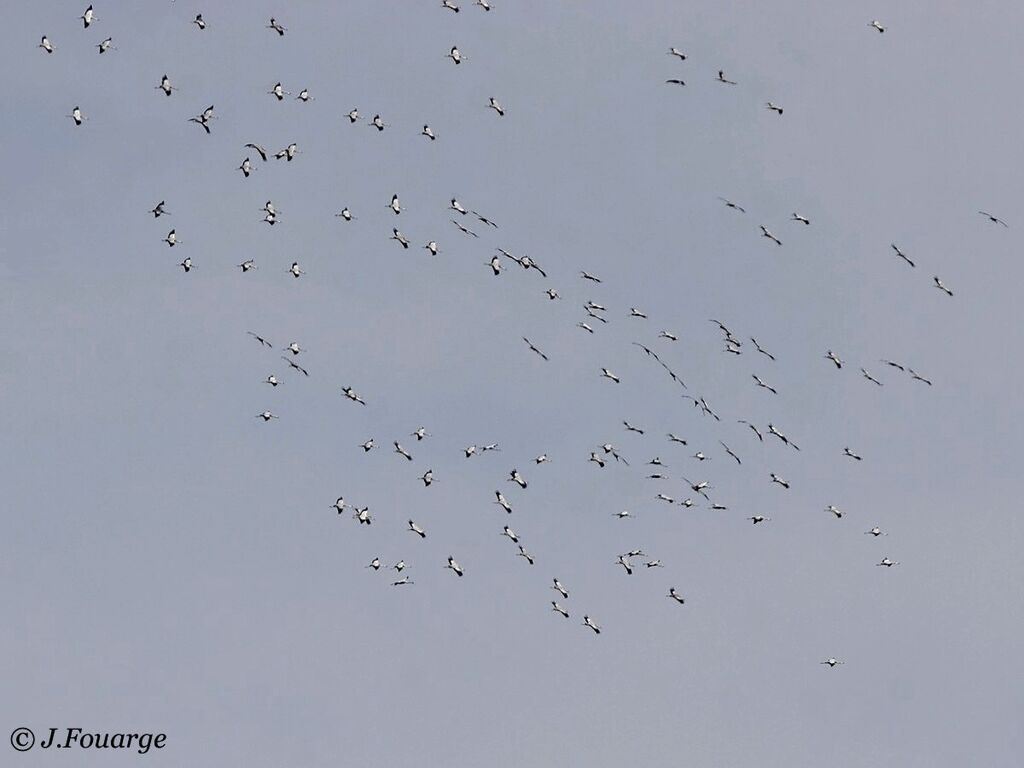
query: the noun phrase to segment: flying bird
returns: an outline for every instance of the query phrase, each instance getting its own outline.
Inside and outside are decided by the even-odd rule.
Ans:
[[[776,105],[770,101],[765,103],[766,109],[776,112],[780,117],[783,113],[783,108]]]
[[[1000,224],[1005,228],[1009,228],[1006,222],[995,216],[987,212],[983,211],[979,211],[978,213],[986,217],[990,222]]]
[[[687,57],[683,52],[674,47],[671,47],[668,52],[668,56],[669,55],[676,57],[681,61],[685,61]]]
[[[726,84],[737,85],[736,81],[731,80],[726,78],[723,70],[719,70],[717,76],[717,81],[721,83]]]
[[[951,297],[954,295],[953,291],[944,285],[942,281],[938,276],[934,276],[933,279],[935,287],[942,291],[946,294]]]
[[[284,36],[286,28],[281,25],[274,17],[270,17],[268,25],[267,23],[267,28],[271,29],[276,32],[280,36]]]
[[[885,29],[878,20],[872,20],[868,26],[873,28],[880,33],[884,33]]]
[[[95,16],[92,4],[90,4],[84,12],[79,18],[83,21],[83,28],[87,29],[93,22],[98,21],[98,17]]]
[[[901,251],[899,247],[894,244],[891,244],[891,247],[899,257],[905,261],[912,268],[916,266],[914,262]]]
[[[416,523],[415,523],[411,518],[408,522],[408,530],[409,530],[417,535],[422,539],[426,539],[426,534],[424,530]]]
[[[532,343],[525,337],[523,337],[524,342],[528,345],[529,349],[539,355],[543,360],[548,361],[549,357],[540,350]]]
[[[763,225],[759,225],[762,232],[762,236],[767,238],[771,240],[777,244],[775,245],[781,246],[782,242]]]

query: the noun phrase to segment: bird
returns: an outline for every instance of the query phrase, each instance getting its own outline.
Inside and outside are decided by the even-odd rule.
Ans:
[[[351,386],[344,386],[341,391],[344,396],[353,401],[365,406],[366,402],[359,396]],[[412,458],[407,456],[410,460]]]
[[[396,581],[392,582],[392,586],[396,586],[409,585],[414,584],[414,582],[410,577],[406,576]]]
[[[184,272],[189,272],[193,269],[193,265],[191,257],[187,257],[178,265],[182,267]]]
[[[268,153],[266,149],[261,145],[253,143],[244,144],[245,148],[250,148],[257,152],[260,156],[265,163],[268,159]]]
[[[84,121],[88,119],[82,112],[79,106],[75,105],[68,116],[73,120],[76,126],[81,126]]]
[[[379,570],[381,566],[381,562],[379,557],[375,557],[365,568],[371,568],[375,570]]]
[[[888,360],[883,360],[879,361],[889,366],[905,372],[906,368],[902,365],[898,363]]]
[[[686,84],[683,80],[674,78],[672,79],[668,79],[664,82],[667,84],[673,84],[683,86]]]
[[[514,543],[518,544],[519,540],[516,534],[510,527],[506,525],[500,535],[504,536],[508,538]]]
[[[290,267],[287,271],[292,274],[294,278],[298,278],[302,275],[306,274],[306,272],[300,268],[298,262],[293,262]]]
[[[491,97],[489,100],[488,107],[496,112],[500,116],[504,116],[505,112],[502,106],[495,98]]]
[[[565,618],[569,618],[570,616],[569,612],[561,606],[555,601],[551,601],[552,610],[560,614]]]
[[[739,458],[725,443],[720,440],[719,442],[723,447],[728,455],[732,457],[736,461],[738,465],[742,465],[742,461]]]
[[[830,348],[824,357],[834,363],[837,369],[841,369],[844,362],[839,358],[834,353]]]
[[[389,568],[396,570],[399,573],[407,567],[404,559],[399,561]]]
[[[196,25],[200,30],[205,30],[207,25],[201,13],[196,15],[195,19],[191,23]]]
[[[844,447],[843,452],[844,456],[852,458],[858,461],[862,461],[862,456],[859,455],[852,452],[848,447]]]
[[[831,668],[835,667],[835,666],[844,664],[845,662],[839,660],[833,657],[831,657],[826,660],[819,663],[828,666]]]
[[[751,374],[756,383],[758,387],[766,389],[772,393],[777,395],[777,391],[772,387],[763,382],[756,374]]]
[[[717,198],[724,203],[727,207],[739,211],[741,214],[746,212],[744,208],[729,200],[723,197]]]
[[[600,634],[601,630],[599,626],[594,623],[590,618],[590,617],[585,615],[584,618],[583,625],[593,630],[596,634]]]
[[[618,519],[625,519],[634,517],[636,516],[627,510],[623,510],[619,512],[613,513],[612,512],[612,516]]]
[[[630,307],[630,316],[645,319],[647,319],[647,315],[641,311],[634,307]]]
[[[878,20],[872,20],[868,26],[874,28],[880,33],[884,33],[885,29]]]
[[[245,178],[248,178],[253,171],[254,170],[250,162],[250,158],[246,157],[241,164],[236,170],[240,170]]]
[[[659,338],[664,338],[671,341],[678,341],[678,336],[665,330],[661,330],[659,334]]]
[[[506,512],[506,513],[511,514],[513,510],[511,505],[503,495],[500,491],[495,491],[497,501],[495,503],[502,507]]]
[[[891,561],[888,557],[884,557],[880,562],[875,565],[879,566],[883,566],[889,568],[895,565],[899,565],[899,561]]]
[[[790,446],[799,451],[799,447],[782,433],[775,428],[772,423],[768,423],[768,429],[769,433],[781,440],[785,444]]]
[[[308,378],[309,374],[307,370],[290,359],[282,355],[281,358],[283,360],[294,370],[300,372]]]
[[[462,577],[464,573],[463,569],[455,559],[451,556],[449,556],[445,568],[452,570],[457,576]]]
[[[453,219],[450,219],[451,223],[452,223],[463,233],[476,238],[480,236],[473,231],[467,228],[458,222]]]
[[[408,522],[408,530],[409,530],[424,539],[426,538],[426,533],[420,526],[410,519]]]
[[[662,493],[658,493],[655,498],[658,500],[664,501],[670,504],[674,504],[675,503],[673,498]]]
[[[286,28],[281,25],[274,17],[270,17],[268,25],[267,23],[267,28],[271,29],[276,32],[280,36],[284,36]]]
[[[348,207],[344,207],[340,213],[335,214],[336,217],[340,217],[347,221],[351,221],[355,218],[352,214]]]
[[[770,473],[770,478],[773,483],[781,485],[783,488],[787,489],[791,488],[789,482],[783,479],[774,473]]]
[[[619,555],[617,559],[616,564],[622,565],[628,575],[631,575],[633,573],[632,566],[627,555]]]
[[[990,222],[1000,224],[1005,228],[1009,228],[1006,222],[995,216],[987,212],[983,211],[978,211],[979,214],[984,216],[989,219]],[[44,42],[46,39],[44,36]]]
[[[674,587],[670,587],[669,591],[667,596],[675,601],[680,604],[685,604],[685,598],[677,592],[677,591]]]
[[[293,142],[275,154],[275,159],[286,159],[287,162],[291,162],[299,152],[297,144]]]
[[[426,432],[425,428],[421,426],[415,432],[410,435],[416,437],[417,441],[420,441],[432,435]]]
[[[159,85],[155,86],[154,89],[162,90],[166,96],[170,96],[172,92],[178,89],[172,85],[168,76],[164,74]]]
[[[265,379],[265,383],[269,384],[274,387],[278,386],[280,382],[273,373]]]
[[[265,422],[269,422],[272,419],[278,419],[278,416],[269,411],[264,411],[261,413],[256,415],[257,418],[262,418]]]
[[[436,140],[436,137],[433,132],[429,125],[424,124],[420,134],[428,138],[432,141]]]
[[[441,7],[452,11],[458,14],[459,10],[459,7],[449,0],[442,0]]]
[[[899,257],[905,261],[912,268],[916,266],[914,262],[902,252],[898,246],[891,242],[891,247]]]
[[[372,438],[367,441],[363,443],[360,447],[363,448],[364,452],[368,452],[375,447],[374,439]]]
[[[585,271],[581,271],[580,276],[583,279],[589,280],[597,283],[601,283],[602,281],[601,279]]]
[[[108,37],[96,45],[98,51],[101,55],[113,47],[112,44],[112,38]]]
[[[863,532],[866,535],[871,535],[876,538],[882,535],[888,535],[878,527],[874,527],[868,531]]]
[[[775,245],[781,246],[782,242],[763,225],[759,225],[762,232],[762,236],[767,238],[771,240],[777,244]]]
[[[912,379],[915,380],[920,381],[932,387],[932,381],[925,378],[913,371],[913,369],[908,368],[907,371],[910,374]]]
[[[372,525],[372,519],[369,512],[369,507],[364,507],[364,508],[356,510],[352,518],[355,519],[361,524]]]
[[[534,558],[525,550],[521,544],[517,546],[519,551],[518,550],[517,556],[522,557],[528,561],[529,565],[534,565]]]
[[[40,44],[36,47],[42,48],[47,54],[52,54],[56,49],[51,43],[47,36],[43,35],[41,38]]]
[[[165,205],[165,201],[161,200],[155,207],[148,212],[153,214],[154,218],[158,218],[162,215],[170,215],[170,212],[166,211],[164,207]]]
[[[799,214],[794,212],[791,217],[791,220],[800,222],[806,225],[810,225],[810,220],[807,218]]]
[[[628,431],[634,432],[642,435],[646,432],[643,429],[630,424],[629,422],[624,420],[623,424]]]
[[[270,348],[272,348],[272,344],[263,337],[251,331],[247,331],[247,334],[251,336],[259,342],[263,346]]]
[[[687,441],[684,439],[677,436],[672,433],[667,433],[667,437],[669,438],[670,442],[678,443],[683,445],[687,445]]]
[[[384,123],[381,118],[379,114],[375,114],[369,124],[372,127],[376,128],[378,132],[382,132],[389,124]],[[350,114],[350,120],[351,118],[351,112]]]
[[[83,22],[83,28],[87,29],[93,22],[98,21],[98,17],[95,16],[92,4],[90,4],[80,18]]]
[[[874,377],[862,367],[860,369],[863,377],[870,381],[878,386],[883,386],[882,382]]]
[[[594,333],[593,328],[588,324],[584,322],[578,322],[576,326],[583,329],[592,334]]]
[[[412,456],[396,441],[393,442],[394,448],[394,452],[402,456],[408,460],[408,461],[412,461]]]
[[[541,454],[537,456],[534,460],[535,464],[539,465],[540,464],[549,462],[550,460],[547,454]]]
[[[657,560],[652,560],[645,563],[645,568],[665,567],[660,559],[655,559]]]
[[[178,242],[175,229],[171,229],[168,233],[164,240],[168,245],[170,247],[174,247]]]
[[[616,383],[620,383],[620,379],[606,368],[601,368],[601,377],[609,379]]]
[[[472,211],[473,215],[475,215],[479,221],[487,226],[497,229],[498,225],[493,221],[475,211]]]
[[[475,5],[482,8],[484,11],[488,11],[492,10],[492,6],[489,4],[488,0],[476,0]]]
[[[303,88],[296,97],[296,100],[299,100],[305,103],[316,100],[310,94],[308,88]]]
[[[777,360],[772,354],[763,349],[753,337],[750,337],[751,342],[753,343],[757,351],[762,354],[766,356],[773,361]]]
[[[747,519],[751,520],[754,525],[770,520],[770,518],[759,515],[755,515]]]
[[[605,468],[605,461],[595,452],[591,452],[589,460],[590,461],[598,464],[600,468]]]
[[[543,360],[548,361],[549,359],[547,355],[540,350],[531,342],[526,337],[522,337],[528,346],[530,350],[534,352],[542,358]]]
[[[726,84],[737,85],[736,81],[731,80],[726,78],[723,70],[719,70],[717,76],[717,80],[721,83]]]
[[[528,483],[520,474],[517,469],[513,469],[510,473],[510,477],[507,479],[509,482],[513,482],[517,484],[520,488],[524,489],[528,487]]]
[[[401,206],[398,194],[393,194],[391,201],[387,207],[390,208],[398,216],[401,212]]]
[[[446,58],[450,58],[454,63],[454,64],[458,65],[463,61],[463,57],[457,46],[452,46],[449,52],[446,56]]]
[[[938,276],[934,276],[933,279],[935,287],[942,291],[946,294],[951,297],[954,295],[953,291],[944,285],[942,281]]]
[[[290,93],[284,90],[281,82],[277,82],[271,89],[268,94],[276,97],[279,102],[283,100],[286,95],[290,95]]]
[[[194,122],[201,126],[208,135],[211,133],[210,125],[210,121],[214,119],[213,111],[214,107],[212,105],[195,117],[189,118],[188,122]]]
[[[477,454],[477,445],[472,445],[463,449],[464,454],[467,459],[472,456]]]
[[[351,124],[353,124],[361,118],[359,114],[358,109],[352,109],[345,115],[350,121]]]
[[[667,53],[671,56],[677,57],[679,60],[683,61],[687,58],[685,54],[674,47],[671,47]]]
[[[707,459],[707,456],[700,451],[691,456],[699,461],[703,461]]]
[[[767,109],[776,112],[780,117],[783,113],[783,108],[776,105],[772,102],[768,101],[765,105]]]
[[[555,590],[561,594],[564,599],[569,599],[569,593],[563,586],[560,582],[556,577],[553,581],[553,585],[551,588]]]
[[[829,506],[825,508],[825,511],[830,512],[838,519],[842,519],[844,512],[839,509],[833,505],[829,505]]]
[[[396,240],[404,249],[408,249],[409,245],[409,241],[397,228],[393,228],[393,235],[388,239]]]
[[[487,263],[492,270],[494,276],[498,276],[501,271],[501,264],[500,260],[498,256],[493,256]]]
[[[755,433],[759,440],[763,442],[763,436],[761,432],[757,428],[754,424],[753,424],[744,420],[738,420],[738,423],[745,424]]]

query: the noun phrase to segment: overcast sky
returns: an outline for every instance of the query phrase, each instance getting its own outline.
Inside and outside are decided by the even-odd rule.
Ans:
[[[4,522],[0,545],[0,724],[6,729],[166,732],[167,747],[145,756],[33,751],[0,760],[18,766],[428,765],[475,766],[1017,766],[1024,751],[1021,634],[1020,406],[1022,174],[1019,35],[1024,9],[1008,2],[807,3],[513,2],[445,11],[438,1],[96,3],[97,22],[83,31],[78,5],[46,0],[5,7],[0,43],[4,88],[0,198],[0,494]],[[703,416],[634,340],[650,346],[723,420]],[[549,278],[505,260],[498,278],[486,264],[498,247],[536,259]],[[666,565],[626,574],[614,558],[636,547]],[[414,585],[392,588],[396,573],[364,568],[374,558],[407,562]],[[295,161],[260,161],[245,143],[300,147]],[[802,450],[757,437],[736,419],[779,426]],[[329,508],[339,494],[373,514],[369,528]],[[555,576],[570,590],[568,621],[550,610]],[[452,196],[499,224],[498,230],[445,209]],[[499,534],[508,523],[537,562],[531,568]],[[297,340],[308,379],[287,368],[280,352]],[[731,356],[710,317],[724,322],[745,346]],[[631,464],[586,461],[611,442]],[[276,100],[266,92],[277,82],[316,101]],[[681,476],[712,483],[713,512]],[[215,104],[211,136],[186,119]],[[903,362],[934,383],[930,387],[878,361]],[[489,442],[502,449],[465,460],[460,449]],[[585,301],[606,305],[607,324],[585,317]],[[260,221],[266,199],[282,211],[273,228]],[[657,493],[701,502],[690,509],[656,500]],[[412,241],[407,252],[388,238],[395,225]],[[347,384],[368,401],[365,409],[339,394]],[[492,503],[497,488],[512,501],[512,516]],[[659,456],[671,480],[646,479]],[[249,155],[258,170],[247,180],[235,168]],[[464,579],[442,568],[450,554],[465,568]],[[411,517],[428,531],[424,541],[403,529]],[[155,88],[166,73],[178,89],[169,98]],[[505,480],[515,467],[528,479],[525,491]],[[282,38],[264,27],[273,15],[288,29]],[[67,116],[77,104],[89,119],[78,128]],[[455,44],[467,60],[457,67],[444,54]],[[415,458],[408,463],[391,450],[396,438]],[[382,134],[366,125],[377,112],[389,126]],[[45,33],[57,49],[51,56],[35,47]],[[829,348],[847,363],[839,371],[823,357]],[[171,217],[145,213],[163,199]],[[481,236],[461,235],[452,216]],[[757,354],[750,335],[778,359]]]

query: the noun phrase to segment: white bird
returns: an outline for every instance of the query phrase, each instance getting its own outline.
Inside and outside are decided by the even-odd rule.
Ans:
[[[381,133],[389,124],[384,123],[381,118],[379,114],[375,114],[369,124],[372,127],[376,128]]]
[[[556,290],[552,288],[548,288],[545,292],[549,299],[550,300],[555,300],[561,298],[559,294]]]
[[[365,568],[371,568],[375,570],[379,570],[381,566],[381,562],[379,557],[375,557]]]
[[[388,207],[397,215],[401,213],[401,206],[398,194],[393,194],[391,201],[387,207]]]
[[[407,565],[403,559],[390,567],[400,573],[403,569],[407,567]]]
[[[237,265],[243,273],[245,273],[251,270],[256,269],[256,265],[254,259],[248,259]]]
[[[499,257],[495,255],[487,263],[492,270],[494,276],[499,276],[501,269],[501,263]]]
[[[549,457],[545,454],[541,454],[534,459],[535,463],[539,465],[539,464],[544,463],[550,461]]]
[[[862,460],[861,456],[854,453],[847,447],[845,447],[843,452],[845,456],[852,458],[858,461]]]
[[[172,93],[172,92],[178,89],[172,85],[168,76],[164,74],[159,85],[153,88],[161,90],[169,97]]]
[[[671,341],[678,341],[678,336],[674,334],[664,330],[659,333],[659,338],[663,338],[667,339]]]
[[[779,115],[783,115],[783,108],[779,107],[770,101],[765,104],[766,108],[777,113]]]
[[[236,170],[242,171],[244,177],[248,178],[254,169],[251,164],[250,160],[247,156]]]
[[[452,198],[448,208],[457,212],[461,214],[465,215],[469,212],[459,202],[456,198]]]
[[[585,615],[584,618],[583,625],[593,630],[596,634],[600,634],[601,630],[599,626],[594,623],[590,618],[590,617]]]
[[[878,20],[872,20],[869,24],[869,26],[875,29],[880,33],[884,33],[885,29]]]
[[[983,211],[978,211],[979,214],[984,216],[988,218],[990,222],[1000,224],[1006,228],[1008,228],[1008,224],[1004,221],[997,217],[987,212]],[[44,36],[44,42],[46,39]]]
[[[462,577],[464,572],[461,566],[456,562],[452,556],[449,556],[445,568],[452,570],[457,576]]]
[[[780,247],[783,243],[763,225],[759,225],[762,232],[762,236],[767,238],[773,241]]]
[[[678,443],[683,445],[687,445],[687,441],[677,436],[672,433],[667,433],[667,437],[669,438],[670,442]]]
[[[155,207],[148,212],[153,214],[154,218],[158,218],[162,215],[170,215],[170,212],[166,211],[164,207],[165,205],[165,201],[161,200]]]
[[[569,599],[569,593],[563,586],[556,577],[553,581],[553,585],[551,588],[557,591],[561,594],[564,599]]]
[[[640,318],[647,319],[648,316],[646,314],[634,307],[630,307],[630,317],[636,317]]]
[[[353,124],[361,119],[359,114],[358,109],[351,109],[345,116],[351,121],[349,122]]]
[[[213,113],[214,109],[212,104],[201,113],[195,117],[189,118],[188,122],[194,122],[201,126],[209,136],[210,132],[211,134],[210,123],[215,117]]]
[[[269,411],[265,411],[255,416],[258,418],[262,418],[266,422],[270,421],[271,419],[275,419],[279,418],[278,416]]]
[[[878,386],[883,386],[882,382],[875,378],[862,367],[861,366],[860,370],[864,378],[865,378]]]
[[[254,143],[249,143],[245,144],[245,148],[250,148],[257,152],[261,158],[265,163],[268,159],[268,153],[266,149],[261,145]]]
[[[668,55],[674,56],[680,59],[681,61],[687,58],[685,54],[674,47],[671,47],[668,52]]]
[[[408,460],[408,461],[412,461],[412,456],[396,441],[393,442],[394,448],[394,452],[402,456]]]
[[[420,134],[428,138],[432,141],[436,140],[436,137],[433,132],[429,125],[424,125]]]
[[[899,257],[905,261],[911,268],[915,267],[915,263],[901,251],[899,247],[891,243],[891,247]]]
[[[293,142],[286,147],[275,154],[275,159],[286,159],[287,162],[291,162],[299,152],[297,144]]]
[[[113,47],[112,44],[112,38],[108,37],[102,41],[96,46],[100,54],[102,54]]]
[[[370,515],[368,506],[363,508],[356,510],[352,518],[358,520],[359,524],[372,525],[372,519]]]
[[[555,601],[551,601],[552,611],[558,612],[560,614],[565,618],[569,618],[570,616],[569,612],[561,606]]]
[[[497,100],[492,97],[489,100],[488,106],[495,111],[501,116],[504,116],[505,112],[503,107]]]
[[[719,70],[717,76],[718,82],[726,84],[736,85],[736,82],[726,78],[723,70]],[[737,209],[743,212],[745,212],[741,209]],[[734,205],[729,207],[735,207]]]
[[[601,377],[607,378],[611,380],[616,383],[620,383],[620,379],[606,368],[601,368]]]
[[[331,507],[331,508],[336,510],[338,514],[342,514],[345,509],[350,505],[345,501],[344,497],[338,497],[335,502]]]
[[[305,103],[316,100],[310,95],[308,88],[303,88],[299,93],[296,98],[296,100],[299,100]]]
[[[888,535],[878,527],[874,527],[868,531],[864,532],[865,535],[871,535],[876,538],[882,535]]]
[[[646,568],[664,567],[664,565],[659,558],[655,560],[652,560],[645,563]]]
[[[376,447],[373,437],[359,446],[363,448],[364,452],[368,452]]]
[[[459,10],[459,7],[449,0],[442,0],[441,7],[452,11],[458,14]]]
[[[829,506],[825,508],[825,511],[830,512],[838,518],[841,519],[843,516],[844,512],[839,509],[833,505],[829,505]]]
[[[770,477],[772,482],[780,485],[786,489],[790,489],[790,484],[786,481],[774,473],[770,473]]]
[[[755,525],[762,522],[770,520],[772,518],[765,517],[761,515],[755,515],[749,518]]]
[[[336,217],[340,217],[347,221],[351,221],[355,218],[352,214],[348,207],[344,207],[340,213],[335,214]]]
[[[404,249],[408,249],[409,245],[409,241],[397,228],[393,228],[393,235],[388,239],[396,240]]]
[[[518,538],[514,531],[508,526],[506,525],[500,535],[504,536],[508,538],[515,543],[519,542]]]
[[[190,271],[193,267],[192,261],[190,257],[187,257],[178,265],[181,266],[186,273]]]
[[[438,245],[436,241],[430,241],[422,247],[430,251],[432,255],[437,255],[439,251]]]
[[[951,297],[954,295],[953,291],[946,287],[938,276],[934,276],[933,279],[935,287],[942,291]]]
[[[772,393],[777,395],[777,391],[772,387],[768,385],[761,379],[756,375],[751,374],[756,383],[758,387],[766,389]]]
[[[800,222],[806,224],[804,225],[809,225],[810,223],[809,219],[799,214],[794,212],[791,217],[791,220]]]
[[[878,566],[891,567],[900,563],[897,561],[891,561],[888,557],[884,557],[882,561],[876,564]]]
[[[450,58],[457,65],[461,63],[463,59],[462,54],[456,46],[453,46],[450,51],[446,56],[446,58]]]
[[[302,275],[306,274],[305,271],[300,268],[298,262],[293,262],[291,266],[288,271],[291,274],[296,278],[300,277]]]
[[[176,235],[176,230],[172,229],[163,240],[168,244],[169,247],[174,247],[178,241]]]
[[[83,122],[88,119],[82,112],[79,106],[76,105],[68,116],[74,121],[76,126],[80,126]]]
[[[513,469],[510,474],[508,481],[516,483],[520,487],[524,489],[527,487],[527,483],[520,474],[517,469]]]
[[[392,586],[396,586],[409,585],[414,584],[414,582],[410,577],[406,576],[396,581],[392,582]]]
[[[472,445],[463,449],[464,455],[465,453],[465,458],[469,458],[473,455],[477,454],[477,445]]]
[[[344,386],[341,391],[344,396],[349,399],[365,406],[366,402],[359,396],[351,386]]]
[[[408,520],[408,530],[416,534],[422,538],[426,538],[426,534],[424,530],[417,524],[412,520]]]
[[[205,30],[207,25],[201,13],[196,15],[195,19],[191,22],[194,24],[201,30]]]
[[[628,518],[635,517],[631,512],[627,510],[622,511],[611,514],[618,519],[624,519]]]
[[[595,452],[591,452],[590,456],[589,461],[597,463],[602,469],[605,465],[605,461]]]
[[[83,22],[83,27],[87,29],[93,22],[98,21],[98,17],[94,16],[93,6],[89,5],[80,18]]]
[[[424,484],[425,487],[428,487],[434,482],[433,471],[432,469],[428,469],[420,478]]]
[[[680,604],[685,604],[685,598],[678,593],[674,587],[671,587],[669,591],[667,596],[674,600]]]
[[[824,357],[832,362],[836,365],[837,369],[841,369],[844,362],[829,349]]]
[[[268,94],[276,97],[279,102],[283,100],[286,95],[291,95],[290,93],[284,90],[281,82],[277,82],[268,93]]]
[[[425,427],[421,426],[415,432],[410,435],[416,437],[418,442],[427,437],[432,436],[426,432]]]
[[[492,6],[489,4],[488,0],[476,0],[475,5],[481,7],[484,11],[488,11],[492,10]]]
[[[512,514],[512,506],[503,495],[500,491],[495,491],[497,501],[495,503],[502,507],[507,513]]]
[[[616,564],[622,565],[628,575],[632,575],[632,565],[628,557],[629,556],[621,555],[617,558]]]
[[[829,666],[831,668],[835,667],[835,666],[844,664],[845,662],[839,660],[833,657],[831,657],[824,661],[820,662],[820,664]]]
[[[534,558],[525,550],[521,544],[519,544],[517,556],[523,557],[530,565],[534,565]]]
[[[659,501],[660,500],[664,501],[670,504],[674,504],[675,503],[673,498],[666,495],[662,493],[658,493],[656,497]]]
[[[38,47],[42,49],[49,54],[54,52],[55,48],[51,43],[46,35],[41,37],[41,41]]]
[[[276,32],[279,36],[283,36],[286,30],[274,17],[271,17],[267,26],[267,28],[271,29]]]

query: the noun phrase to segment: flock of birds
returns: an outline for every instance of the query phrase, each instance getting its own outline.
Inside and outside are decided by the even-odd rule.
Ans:
[[[737,423],[745,427],[755,448],[773,441],[786,450],[801,451],[800,444],[773,422],[720,415],[703,395],[693,392],[666,360],[679,334],[662,328],[651,342],[632,342],[651,364],[659,366],[700,415],[718,424]],[[712,448],[705,448],[688,455],[695,465],[677,495],[662,490],[652,494],[653,501],[689,508],[699,505],[718,512],[730,509],[701,470],[712,456]],[[452,197],[443,209],[457,236],[469,238],[475,246],[484,233],[497,233],[500,228],[494,219]],[[770,369],[777,357],[748,333],[736,333],[722,321],[710,319],[720,334],[723,354],[745,356]],[[590,336],[620,316],[646,324],[651,318],[639,307],[615,309],[589,299],[580,305],[583,314],[575,325]],[[302,153],[295,141],[275,151],[249,141],[237,170],[245,180],[271,159],[292,163]],[[499,248],[481,266],[498,279],[509,265],[515,265],[548,283],[550,273],[534,259]],[[519,495],[528,493],[529,483],[524,472],[513,465],[491,502],[506,515],[512,515]],[[631,465],[621,449],[610,441],[563,460],[590,462],[597,472],[615,464]],[[667,564],[637,548],[622,553],[608,564],[630,577],[638,568],[653,571]],[[404,209],[401,195],[397,193],[374,204],[389,210],[394,223],[387,238],[405,250],[413,243],[398,226]],[[418,454],[429,445],[431,433],[421,425],[407,435],[414,443],[390,440],[393,454],[407,464],[416,461],[408,445],[416,445]],[[393,587],[414,586],[405,558],[388,565],[376,554],[364,568],[374,571],[394,571]],[[309,377],[304,347],[293,341],[280,347],[280,358],[296,376]],[[369,507],[353,504],[340,494],[330,507],[339,515],[349,512],[357,525],[371,526],[376,520]],[[549,586],[557,595],[550,602],[550,611],[569,620],[570,591],[556,575]],[[673,480],[666,462],[656,455],[645,463],[646,479],[658,484]],[[308,87],[293,93],[277,81],[266,93],[278,102],[290,97],[302,103],[315,101]],[[536,563],[518,533],[505,523],[500,532],[529,567]],[[933,382],[904,363],[882,358],[877,362],[917,383],[932,386]],[[213,104],[185,120],[211,135],[218,117]],[[461,450],[465,460],[501,451],[498,443],[471,444]],[[340,386],[339,394],[352,403],[366,408],[369,401],[353,385]],[[473,575],[451,554],[444,563],[436,563],[457,578]],[[261,210],[265,224],[275,226],[284,212],[268,199]],[[773,397],[779,390],[759,371],[750,371],[751,383]],[[742,456],[721,438],[713,450],[742,467]],[[821,352],[823,363],[840,371],[850,365],[830,348]],[[552,460],[546,452],[533,457],[519,457],[518,465],[530,464],[539,473]],[[553,359],[538,343],[524,336],[525,351],[548,363]],[[618,386],[626,378],[606,367],[597,366],[593,375]],[[403,528],[418,540],[427,539],[428,528],[410,517]],[[588,289],[603,284],[602,278],[581,268],[575,278]],[[165,72],[153,88],[170,98],[179,91]],[[473,61],[453,44],[444,57],[460,67]],[[549,283],[537,291],[539,300],[562,300],[560,289]],[[863,379],[874,386],[883,387],[885,382],[858,362],[853,364]],[[357,107],[339,112],[338,118],[354,126],[365,119]],[[860,463],[865,458],[850,446],[836,447],[835,455]],[[279,350],[264,334],[248,330],[248,335],[264,350]],[[686,604],[686,597],[674,586],[667,586],[665,597],[678,607]],[[286,39],[288,28],[272,16],[265,26],[274,35]],[[478,106],[502,118],[507,112],[496,97]],[[581,614],[581,625],[599,635],[603,630],[589,611]],[[305,278],[308,272],[295,260],[282,273],[293,279]],[[792,483],[771,471],[764,481],[786,492]],[[100,22],[91,5],[79,17],[85,30]],[[426,465],[418,477],[426,489],[441,479]],[[172,227],[162,239],[168,248],[177,248],[185,243]],[[147,212],[156,220],[172,214],[163,199]],[[917,262],[893,242],[891,250],[909,268],[917,268]],[[781,248],[783,239],[761,223],[760,236]],[[848,513],[832,503],[823,506],[823,513],[841,521]],[[381,133],[391,126],[376,113],[365,124]],[[77,104],[68,115],[76,126],[82,127],[88,118]],[[949,298],[955,293],[938,275],[932,277],[933,286]],[[746,208],[723,196],[720,202],[735,214],[746,216]],[[102,56],[116,49],[110,36],[94,45]],[[347,225],[359,218],[346,206],[335,215]],[[669,445],[687,447],[690,441],[671,432],[665,436]],[[45,34],[38,45],[48,56],[59,50]],[[435,256],[442,252],[437,239],[431,239],[419,246]],[[269,407],[254,416],[267,424],[280,417]],[[625,431],[644,437],[648,430],[623,419]],[[803,227],[812,226],[809,218],[795,211],[788,220]],[[285,382],[272,372],[263,381],[274,391]],[[440,9],[457,14],[462,10],[457,2],[442,0]],[[746,518],[755,526],[771,522],[770,517],[755,513]],[[739,85],[720,69],[714,79],[725,86]],[[420,134],[431,143],[438,139],[430,125],[424,123]],[[1006,228],[1006,222],[989,212],[977,212],[989,222]],[[360,444],[364,454],[381,448],[372,437]],[[258,268],[251,257],[236,266],[244,274]],[[687,62],[687,54],[673,46],[666,53],[680,62]],[[197,267],[189,255],[177,265],[187,274]],[[190,22],[201,33],[209,26],[201,13]],[[900,564],[884,555],[874,565],[888,569]],[[888,535],[879,526],[862,532],[875,539]],[[785,109],[769,100],[764,107],[781,117]],[[628,509],[610,514],[620,520],[636,517]],[[820,663],[831,668],[845,663],[831,656]],[[473,5],[487,12],[493,8],[486,0],[477,0]],[[665,83],[685,87],[682,77],[670,77]],[[868,25],[881,34],[886,29],[875,19]]]

